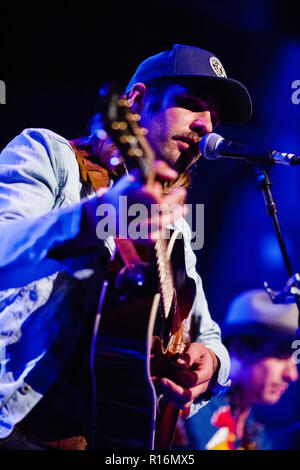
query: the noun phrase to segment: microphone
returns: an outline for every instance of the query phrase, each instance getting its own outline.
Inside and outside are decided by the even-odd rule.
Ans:
[[[260,150],[252,148],[247,145],[228,140],[215,133],[210,133],[201,138],[199,145],[200,152],[207,160],[214,160],[220,158],[232,158],[243,159],[251,162],[263,162],[272,164],[276,163],[288,165],[300,165],[300,156],[289,153],[284,153],[273,150]]]

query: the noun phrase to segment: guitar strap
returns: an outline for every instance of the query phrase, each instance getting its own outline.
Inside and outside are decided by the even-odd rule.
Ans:
[[[81,181],[87,185],[92,186],[95,192],[101,188],[108,187],[110,179],[109,175],[109,171],[100,165],[97,158],[90,152],[86,149],[79,149],[73,141],[69,141],[73,149],[79,166]],[[129,240],[115,238],[115,242],[119,252],[125,265],[128,267],[139,264],[141,260],[133,243]]]
[[[87,150],[80,149],[74,142],[70,141],[69,142],[75,154],[79,166],[81,181],[85,184],[91,186],[96,191],[101,188],[108,187],[109,183],[109,172],[99,164],[98,159]]]

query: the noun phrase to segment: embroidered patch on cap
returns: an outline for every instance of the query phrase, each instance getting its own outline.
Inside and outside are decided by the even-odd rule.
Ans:
[[[213,70],[217,76],[222,77],[227,77],[225,70],[220,61],[215,57],[211,57],[210,60],[210,64]]]

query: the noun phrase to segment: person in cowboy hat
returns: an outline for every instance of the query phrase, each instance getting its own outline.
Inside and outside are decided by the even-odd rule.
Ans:
[[[191,419],[186,421],[186,426],[191,448],[196,449],[218,450],[255,449],[270,449],[274,445],[265,432],[263,425],[256,420],[252,412],[253,405],[273,405],[277,403],[288,388],[290,384],[298,380],[298,372],[296,362],[293,355],[295,351],[293,345],[298,325],[298,309],[295,303],[285,304],[274,304],[266,291],[259,289],[254,289],[240,293],[230,304],[222,329],[223,340],[229,351],[231,360],[231,385],[225,394],[212,400],[208,406]]]

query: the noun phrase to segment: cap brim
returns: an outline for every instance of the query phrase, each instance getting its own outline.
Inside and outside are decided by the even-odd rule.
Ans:
[[[179,79],[192,80],[193,84],[199,85],[199,94],[209,94],[215,99],[218,109],[220,118],[220,122],[228,123],[232,122],[235,123],[248,121],[252,114],[252,102],[246,87],[236,80],[225,77],[221,77],[206,75],[178,74],[174,75],[166,75],[168,74],[146,80],[145,83],[163,79],[163,78],[177,80]],[[132,88],[137,81],[132,78],[126,89],[126,93]]]
[[[244,85],[233,79],[214,76],[184,75],[180,77],[183,78],[192,79],[199,84],[200,90],[202,92],[211,94],[215,99],[219,109],[220,119],[221,122],[244,122],[249,120],[252,114],[252,102],[249,94]],[[178,76],[173,78],[180,78]]]

